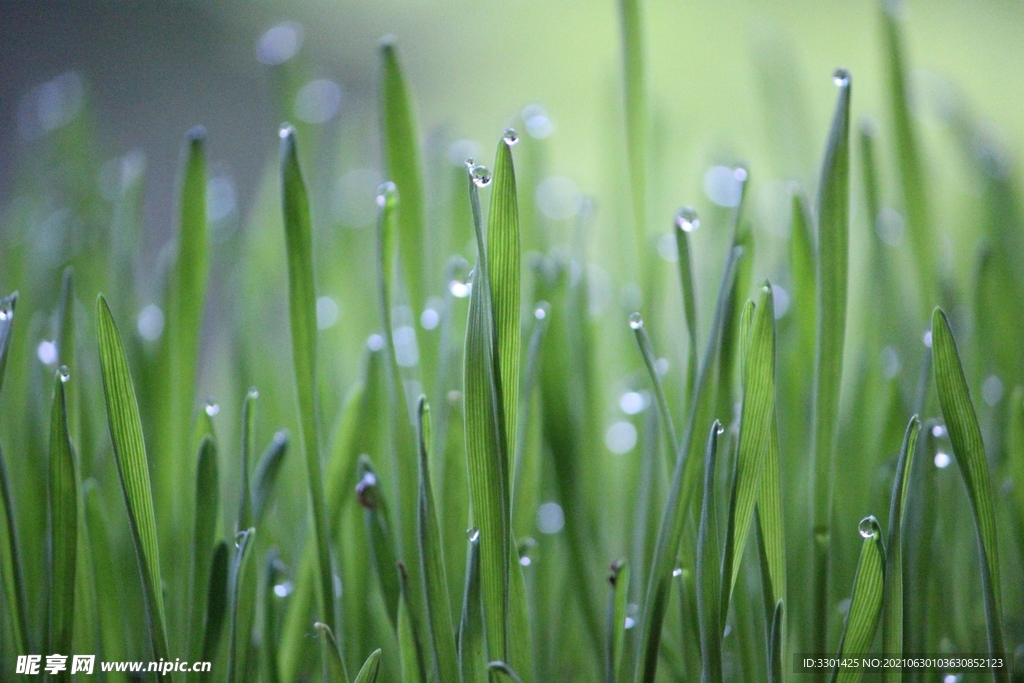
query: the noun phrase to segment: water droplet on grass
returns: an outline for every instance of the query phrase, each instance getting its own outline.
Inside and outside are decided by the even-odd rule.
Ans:
[[[931,432],[932,436],[936,438],[940,438],[946,436],[947,432],[946,427],[941,424],[937,424],[932,427]]]
[[[207,416],[211,417],[216,416],[220,412],[220,408],[216,401],[212,398],[208,398],[205,403],[204,410]]]
[[[700,224],[700,220],[697,210],[690,206],[684,206],[677,211],[675,218],[675,223],[678,228],[686,232],[693,232],[699,228]]]
[[[378,186],[376,193],[376,200],[377,206],[383,208],[386,204],[397,192],[396,185],[390,181],[386,181]]]
[[[950,465],[951,459],[949,455],[944,452],[940,451],[935,454],[934,459],[934,463],[937,468],[944,469]]]
[[[473,182],[478,187],[485,187],[489,185],[492,179],[490,171],[484,165],[474,164],[468,169]]]
[[[503,139],[506,144],[510,146],[516,145],[519,141],[519,137],[516,131],[512,128],[507,128],[503,135]]]
[[[869,516],[862,519],[859,524],[858,528],[860,535],[864,538],[871,538],[876,535],[878,528],[877,520],[873,516]]]
[[[479,539],[480,533],[479,529],[475,527],[472,527],[467,530],[467,537],[470,542],[477,542]]]
[[[848,70],[842,67],[840,67],[833,72],[832,79],[834,84],[839,87],[844,87],[849,85],[850,81],[850,74]]]
[[[277,598],[285,598],[293,592],[295,587],[293,581],[287,580],[274,585],[274,593]]]
[[[542,320],[546,318],[548,314],[549,310],[549,304],[545,301],[540,301],[537,305],[534,311],[534,317],[538,320]]]
[[[68,382],[70,378],[70,371],[66,365],[61,365],[58,370],[60,381],[64,383]]]
[[[643,320],[641,315],[639,312],[635,312],[629,315],[629,325],[632,330],[637,330],[643,327]]]

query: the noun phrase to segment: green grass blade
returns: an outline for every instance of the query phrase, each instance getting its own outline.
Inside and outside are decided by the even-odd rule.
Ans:
[[[459,662],[461,683],[486,683],[488,679],[486,664],[486,646],[484,628],[480,573],[479,530],[469,529],[469,545],[463,606],[459,629]]]
[[[394,38],[389,36],[381,41],[382,72],[381,77],[381,129],[383,136],[384,166],[387,178],[396,185],[401,196],[401,205],[398,211],[398,245],[401,267],[413,311],[417,314],[422,311],[427,288],[427,277],[424,271],[425,251],[424,197],[418,134],[412,99],[407,83],[400,68]]]
[[[903,522],[908,496],[909,484],[921,422],[915,414],[908,424],[901,449],[892,490],[887,535],[888,539],[885,572],[883,632],[883,652],[886,657],[901,658],[903,651],[903,527]],[[887,683],[899,683],[902,679],[902,671],[897,669],[887,669],[885,675]]]
[[[661,377],[656,368],[656,355],[649,337],[645,328],[643,320],[639,313],[632,313],[629,319],[629,324],[634,333],[639,349],[654,390],[658,411],[659,420],[663,429],[668,449],[668,466],[671,467],[679,450],[679,444],[671,413],[669,409]]]
[[[783,683],[783,657],[782,653],[783,643],[784,602],[780,599],[776,604],[770,626],[769,638],[768,683]]]
[[[502,661],[490,661],[487,666],[489,671],[494,672],[496,680],[507,680],[513,683],[524,683],[522,679],[510,665]]]
[[[289,440],[288,431],[280,430],[275,435],[260,457],[252,480],[251,489],[252,512],[254,521],[258,524],[269,505],[283,462],[288,450]]]
[[[291,126],[284,126],[281,131],[281,172],[284,225],[287,246],[289,310],[293,359],[296,381],[300,429],[300,447],[305,459],[312,511],[314,536],[317,549],[319,610],[322,620],[333,628],[337,622],[334,608],[332,568],[326,523],[318,428],[316,377],[316,302],[314,288],[311,217],[307,192],[298,161],[295,132]]]
[[[202,661],[213,661],[218,653],[225,620],[229,607],[230,574],[227,542],[220,540],[216,546],[211,559],[207,593],[207,600],[202,647]],[[202,679],[198,674],[191,674],[189,681]]]
[[[126,505],[149,614],[150,636],[154,657],[169,659],[158,544],[148,465],[138,406],[123,345],[106,300],[100,295],[97,301],[97,328],[103,385],[110,433],[122,489]]]
[[[354,683],[376,683],[380,667],[380,662],[382,654],[381,649],[377,649],[372,652],[363,665],[354,680]]]
[[[966,485],[977,532],[980,552],[981,575],[987,623],[989,652],[994,655],[1005,652],[1002,628],[998,542],[992,488],[982,436],[955,341],[946,314],[936,307],[932,321],[932,341],[934,372],[940,404],[958,468]],[[993,669],[993,677],[997,682],[1009,680],[1006,669]]]
[[[67,369],[62,366],[58,371],[54,383],[54,398],[51,412],[49,480],[50,530],[50,554],[49,631],[46,652],[71,653],[75,599],[75,575],[77,559],[78,502],[75,457],[69,434],[65,385],[69,378]],[[70,680],[70,675],[66,670],[58,680]]]
[[[521,242],[515,172],[511,150],[514,138],[508,137],[499,141],[494,171],[486,237],[488,265],[493,316],[506,430],[507,455],[514,455],[519,395],[521,331],[520,327],[521,269],[520,260]],[[509,472],[513,464],[510,460]]]
[[[277,632],[278,610],[275,589],[281,579],[285,568],[279,557],[276,549],[272,548],[267,555],[264,572],[263,597],[263,617],[261,647],[261,680],[265,683],[279,683],[280,679]]]
[[[708,441],[705,457],[704,491],[698,537],[696,571],[698,616],[700,624],[702,663],[701,679],[703,683],[722,683],[722,644],[724,616],[721,611],[723,587],[722,583],[720,543],[717,526],[717,513],[715,487],[715,470],[719,435],[723,429],[716,419],[712,426]]]
[[[216,443],[211,435],[203,436],[199,449],[196,470],[196,505],[193,528],[191,609],[188,652],[190,659],[197,661],[201,655],[204,637],[211,566],[218,531],[220,511],[219,473]]]
[[[77,359],[75,350],[76,332],[74,315],[75,307],[73,268],[69,266],[64,270],[57,312],[57,336],[58,362],[68,369],[68,375],[75,375],[77,368]],[[73,382],[65,386],[67,406],[68,432],[73,443],[81,443],[78,393],[79,395],[78,382]]]
[[[119,582],[109,579],[118,575],[109,528],[96,479],[89,479],[84,482],[82,489],[85,521],[88,531],[87,535],[94,566],[93,577],[97,608],[97,621],[101,651],[106,659],[115,661],[127,659],[125,647],[127,629],[124,618]],[[110,680],[122,681],[124,677],[111,676]]]
[[[767,572],[767,580],[770,591],[768,606],[777,601],[785,603],[788,599],[785,534],[782,497],[782,484],[779,437],[777,423],[773,415],[770,427],[768,449],[760,484],[756,508],[756,523]],[[787,642],[783,637],[783,648]]]
[[[641,0],[620,0],[619,4],[625,108],[627,149],[632,208],[638,260],[643,263],[645,251],[647,192],[647,172],[650,126],[645,84],[641,11]]]
[[[437,519],[433,492],[431,488],[428,451],[430,439],[429,409],[424,396],[417,401],[420,485],[418,525],[419,529],[420,555],[426,600],[426,611],[438,680],[458,681],[459,673],[455,631],[451,615],[450,600],[443,556],[441,532]]]
[[[254,561],[255,529],[250,528],[235,535],[236,551],[230,574],[229,584],[230,608],[228,666],[227,683],[240,683],[246,680],[245,676],[248,659],[246,655],[250,641],[251,619],[247,618],[252,615],[247,607],[254,594],[255,586],[250,568],[254,567]]]
[[[838,650],[837,657],[859,659],[868,653],[876,631],[881,613],[884,587],[885,550],[879,524],[872,515],[861,521],[859,528],[863,541],[854,581],[849,610]],[[859,668],[833,669],[832,682],[859,683],[864,672]]]
[[[730,596],[739,573],[739,560],[745,547],[755,503],[763,489],[761,481],[771,450],[775,419],[775,344],[774,305],[771,285],[765,282],[751,321],[749,335],[745,344],[742,409],[736,471],[735,499],[731,502],[724,556],[723,580],[729,582],[722,589],[722,615],[727,614]]]
[[[469,186],[478,246],[478,258],[472,281],[464,359],[464,398],[466,447],[469,472],[470,497],[474,520],[480,530],[481,582],[489,659],[504,659],[507,651],[510,569],[510,522],[508,456],[498,347],[495,333],[487,250],[483,237],[477,186],[470,171]]]
[[[689,233],[699,227],[699,218],[695,210],[689,207],[684,207],[677,212],[674,224],[684,312],[689,342],[686,388],[686,398],[693,396],[693,387],[698,369],[698,339],[696,297],[692,269]]]
[[[398,563],[397,568],[401,590],[399,602],[397,622],[397,631],[400,655],[401,680],[405,683],[427,683],[427,678],[423,655],[417,636],[418,628],[410,611],[407,602],[407,591],[408,577],[403,563]]]
[[[634,682],[639,683],[653,683],[657,669],[662,628],[667,607],[672,576],[685,525],[692,508],[700,471],[695,465],[700,461],[695,454],[697,440],[693,437],[702,425],[711,425],[715,401],[717,362],[723,329],[732,324],[728,303],[731,299],[735,281],[737,260],[743,257],[743,248],[735,247],[730,250],[722,276],[712,326],[695,387],[686,434],[676,453],[676,462],[646,586]]]
[[[363,507],[370,547],[371,560],[376,570],[388,615],[396,625],[400,602],[401,587],[395,567],[398,561],[396,554],[396,541],[392,529],[386,496],[370,460],[364,455],[359,458],[358,483],[356,488],[359,504]]]
[[[918,279],[924,305],[923,314],[935,296],[940,295],[936,278],[936,263],[928,213],[928,202],[925,180],[907,92],[907,71],[904,63],[902,38],[897,15],[899,4],[882,1],[881,20],[889,90],[888,94],[895,139],[897,167],[909,235],[915,251],[914,261],[918,267]]]
[[[250,465],[254,448],[255,426],[255,402],[259,392],[251,388],[243,402],[242,415],[241,458],[241,471],[242,475],[240,485],[239,510],[235,528],[236,532],[249,528],[253,525],[254,515],[251,494]]]
[[[329,626],[321,622],[317,622],[313,625],[321,637],[322,669],[322,683],[347,683],[348,679],[337,642],[332,631]]]
[[[606,683],[618,683],[621,679],[626,638],[626,626],[630,572],[626,560],[621,560],[612,563],[609,578],[611,589],[609,600],[605,660],[605,677]]]
[[[831,477],[836,445],[847,306],[849,182],[849,143],[850,75],[844,70],[837,70],[834,78],[840,88],[822,167],[818,199],[818,230],[816,267],[817,307],[811,455],[813,471],[812,487],[813,505],[812,614],[810,652],[827,651],[828,609],[828,550],[830,542]]]
[[[12,335],[13,324],[19,295],[17,291],[0,300],[0,390],[2,390]]]

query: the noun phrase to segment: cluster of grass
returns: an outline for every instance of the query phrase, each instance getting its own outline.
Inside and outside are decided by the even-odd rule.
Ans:
[[[1024,653],[1024,353],[1013,321],[1021,319],[1022,226],[1010,165],[963,109],[951,115],[984,191],[986,235],[971,282],[939,271],[924,165],[908,104],[898,21],[883,9],[895,183],[876,161],[881,134],[870,125],[851,132],[852,76],[841,68],[832,75],[838,93],[813,201],[794,186],[783,290],[755,268],[757,213],[745,203],[704,220],[730,230],[724,250],[706,255],[690,207],[670,221],[676,267],[668,277],[649,233],[650,143],[639,2],[621,1],[629,181],[618,202],[635,227],[635,250],[623,255],[643,296],[642,312],[594,313],[584,212],[566,247],[531,206],[544,161],[542,141],[504,131],[491,169],[471,161],[457,169],[422,157],[413,101],[392,42],[381,44],[380,120],[385,177],[373,232],[316,227],[300,159],[302,129],[280,129],[280,159],[244,230],[215,235],[207,221],[205,133],[187,135],[175,249],[165,260],[162,335],[143,339],[130,329],[140,302],[129,275],[136,260],[141,178],[126,173],[109,213],[89,189],[94,170],[81,128],[58,129],[46,144],[63,173],[55,180],[79,217],[53,246],[32,241],[32,206],[12,202],[2,244],[3,287],[21,290],[0,301],[0,387],[4,391],[0,462],[0,679],[11,679],[17,654],[96,653],[104,660],[209,660],[213,675],[177,674],[176,681],[420,681],[793,681],[793,654]],[[874,230],[886,195],[903,209],[911,257],[899,262]],[[851,229],[868,228],[866,291],[849,290]],[[631,442],[624,456],[604,449],[605,423],[621,396]],[[343,325],[319,330],[317,294],[327,291],[346,307]],[[697,259],[723,258],[717,289],[697,280]],[[886,680],[932,680],[949,672],[887,671]],[[847,329],[847,307],[854,300],[868,303],[860,329]],[[857,680],[860,671],[807,673],[812,680]],[[1022,675],[1019,666],[985,675],[1003,682]],[[211,281],[230,301],[206,301]],[[850,224],[858,201],[869,225]],[[473,269],[456,252],[469,244]],[[199,400],[213,388],[224,403]],[[750,168],[734,174],[745,191]]]

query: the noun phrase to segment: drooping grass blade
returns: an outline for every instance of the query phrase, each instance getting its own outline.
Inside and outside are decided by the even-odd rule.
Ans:
[[[868,653],[877,628],[882,608],[884,585],[885,551],[880,527],[873,515],[861,520],[859,528],[863,541],[855,577],[849,610],[837,654],[840,659],[849,658],[859,660]],[[862,668],[833,668],[832,682],[859,683],[863,674]]]
[[[281,128],[281,174],[284,227],[287,247],[289,311],[293,359],[297,390],[300,430],[300,447],[305,459],[312,512],[314,537],[317,549],[319,611],[323,621],[334,628],[338,623],[334,612],[332,566],[327,531],[320,454],[316,381],[316,338],[317,332],[312,247],[312,230],[308,196],[298,161],[295,131],[290,125]]]
[[[810,652],[827,651],[828,609],[828,563],[830,539],[831,478],[838,428],[839,398],[842,378],[847,302],[849,183],[849,116],[851,91],[850,74],[844,69],[838,69],[832,78],[840,88],[823,162],[819,187],[817,214],[818,231],[816,269],[817,305],[815,361],[812,413],[812,515],[813,537],[812,564],[812,611]]]
[[[484,628],[480,573],[479,531],[475,528],[468,531],[469,544],[462,615],[460,620],[458,646],[461,683],[485,683],[488,679],[486,664],[486,646]]]
[[[679,449],[679,444],[660,375],[656,368],[656,359],[652,344],[644,326],[643,319],[639,313],[632,313],[629,319],[629,324],[634,333],[644,363],[653,386],[658,410],[659,421],[662,426],[666,440],[668,461],[667,466],[671,468]]]
[[[250,638],[251,620],[247,619],[245,606],[254,595],[255,588],[254,577],[250,569],[254,564],[255,529],[250,528],[236,534],[235,539],[236,550],[230,573],[228,593],[230,598],[230,614],[227,679],[228,683],[244,683],[248,660],[246,655]]]
[[[188,655],[194,661],[199,660],[205,636],[204,625],[207,611],[209,583],[212,559],[218,530],[220,513],[219,473],[216,443],[211,435],[202,438],[199,449],[196,470],[196,507],[193,526],[191,612],[188,642]]]
[[[251,500],[253,520],[258,524],[262,518],[268,506],[283,463],[288,450],[289,438],[288,431],[280,430],[275,433],[271,441],[260,456],[251,484]]]
[[[313,625],[320,636],[322,659],[322,683],[348,683],[348,678],[337,642],[332,631],[328,625],[321,622],[317,622]]]
[[[606,683],[619,683],[621,674],[624,654],[628,600],[629,578],[630,574],[628,566],[625,560],[612,562],[609,578],[611,589],[609,597],[605,661],[605,677]]]
[[[703,683],[722,683],[722,658],[723,616],[721,612],[723,584],[720,544],[717,527],[717,515],[715,488],[715,470],[719,435],[723,429],[716,419],[709,435],[705,458],[704,492],[698,537],[696,571],[698,613],[699,617],[702,660],[701,679]]]
[[[380,662],[382,654],[381,649],[376,649],[370,655],[364,663],[354,680],[354,683],[376,683],[380,667]]]
[[[396,548],[396,540],[392,531],[391,517],[385,494],[370,460],[364,455],[359,458],[358,483],[356,488],[359,504],[363,507],[370,547],[371,560],[377,573],[389,617],[397,624],[401,589],[398,574],[394,569],[397,563]]]
[[[78,503],[78,490],[75,457],[69,434],[65,384],[70,378],[66,367],[61,366],[54,381],[54,394],[50,425],[49,496],[50,518],[50,561],[49,630],[46,651],[57,653],[71,652],[75,601],[75,576],[77,559]],[[70,674],[66,669],[56,679],[70,681]]]
[[[229,609],[230,597],[230,573],[227,541],[220,540],[215,546],[210,565],[202,647],[202,661],[213,661],[220,649],[220,643],[223,633],[224,622]],[[188,680],[201,680],[201,675],[193,673]]]
[[[398,210],[398,245],[401,267],[413,311],[418,315],[422,310],[427,290],[427,275],[424,271],[426,238],[424,225],[423,206],[424,199],[418,133],[411,94],[399,64],[394,38],[390,36],[383,39],[380,44],[382,65],[380,94],[381,100],[380,115],[386,177],[396,185],[401,196],[401,204]]]
[[[455,630],[451,617],[450,600],[443,556],[441,532],[437,519],[433,493],[430,481],[428,450],[430,440],[429,409],[425,397],[421,396],[418,402],[418,427],[420,487],[419,499],[418,532],[428,622],[432,643],[435,664],[439,680],[458,680],[459,674]]]
[[[149,471],[137,401],[121,338],[106,301],[101,294],[97,301],[97,329],[104,394],[107,409],[108,423],[123,494],[125,500],[149,615],[150,637],[154,655],[158,659],[169,659],[156,524],[152,499]]]
[[[901,449],[892,490],[888,525],[885,576],[883,631],[883,654],[887,657],[900,658],[903,652],[903,537],[903,521],[918,434],[920,430],[920,421],[915,414],[908,424]],[[885,676],[887,683],[901,683],[902,671],[894,668],[886,669]]]
[[[987,622],[989,651],[994,657],[1005,651],[1002,627],[998,541],[992,489],[982,436],[955,341],[946,314],[937,307],[932,316],[932,346],[935,378],[941,408],[958,467],[966,486],[978,537],[982,584]],[[997,683],[1008,681],[1007,669],[993,669],[993,678]]]

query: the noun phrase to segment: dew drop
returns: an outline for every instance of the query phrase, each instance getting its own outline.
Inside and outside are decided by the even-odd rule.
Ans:
[[[295,130],[293,126],[289,124],[283,124],[279,130],[279,136],[282,140],[290,137],[294,135]]]
[[[531,565],[532,561],[530,557],[526,556],[519,557],[519,564],[523,567],[527,567]]]
[[[934,463],[937,468],[944,469],[949,466],[951,462],[951,457],[946,453],[941,451],[937,451],[934,457]]]
[[[366,472],[357,484],[355,489],[357,497],[359,503],[364,509],[371,510],[375,509],[377,505],[376,489],[377,483],[377,478],[373,472]]]
[[[932,348],[932,333],[930,329],[924,332],[922,339],[924,345],[928,348]]]
[[[204,410],[207,416],[212,417],[217,415],[220,411],[220,407],[213,398],[208,398],[205,403]]]
[[[510,146],[516,145],[519,141],[519,137],[516,131],[512,128],[507,128],[503,135],[503,139],[506,144]]]
[[[698,229],[700,225],[700,221],[698,213],[692,206],[684,206],[677,211],[675,218],[675,223],[678,228],[686,232],[692,232]]]
[[[637,330],[643,327],[643,320],[641,315],[639,312],[635,312],[629,315],[629,325],[632,330]]]
[[[941,424],[937,424],[932,427],[931,432],[932,436],[936,438],[940,438],[946,436],[947,432],[946,427]]]
[[[253,400],[259,398],[259,391],[255,387],[251,387],[248,391],[247,396],[248,399]]]
[[[378,207],[384,207],[390,198],[391,199],[397,192],[396,185],[390,181],[386,181],[379,185],[376,191],[376,202]]]
[[[448,284],[448,288],[450,293],[457,298],[466,298],[471,292],[472,284],[468,281],[464,281],[457,279],[452,279]]]
[[[477,542],[479,539],[480,533],[479,529],[475,527],[472,527],[467,530],[467,537],[470,542]]]
[[[847,69],[840,67],[833,72],[832,78],[835,85],[839,87],[844,87],[849,85],[850,81],[850,74]]]
[[[11,298],[6,298],[0,302],[0,321],[9,321],[13,316],[13,308]]]
[[[682,576],[683,572],[682,568],[677,566],[673,569],[672,576],[677,578]]]
[[[234,534],[234,544],[236,549],[240,549],[243,541],[246,537],[248,533],[247,531],[239,531]]]
[[[485,187],[489,185],[492,179],[490,171],[483,165],[474,164],[468,169],[473,182],[478,187]]]
[[[720,436],[725,433],[724,432],[725,430],[723,426],[719,423],[717,425],[716,434]]]
[[[625,630],[629,630],[635,627],[635,620],[631,617],[626,617],[624,625]]]
[[[861,536],[866,539],[875,536],[878,524],[876,519],[872,516],[869,516],[862,519],[859,524],[858,529]]]
[[[287,597],[289,595],[293,592],[295,587],[293,582],[288,580],[274,585],[273,591],[276,597],[281,598]]]
[[[68,382],[70,378],[70,371],[66,365],[61,365],[58,370],[60,381],[64,383]]]

